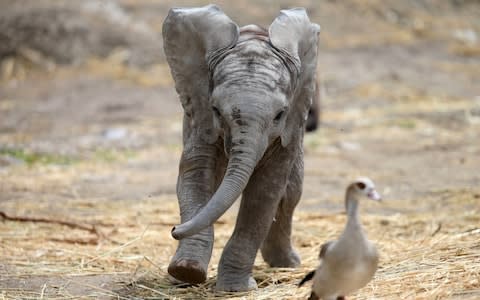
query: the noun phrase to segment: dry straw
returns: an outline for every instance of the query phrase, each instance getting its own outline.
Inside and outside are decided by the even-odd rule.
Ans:
[[[83,224],[92,224],[108,238],[99,238],[95,244],[74,243],[92,237],[91,232],[58,224],[6,221],[0,224],[0,273],[0,299],[69,299],[73,298],[162,299],[306,299],[311,291],[308,285],[299,289],[296,285],[308,271],[316,267],[319,247],[323,242],[335,238],[343,228],[346,216],[342,213],[298,211],[295,216],[294,242],[303,260],[302,267],[295,269],[269,268],[258,256],[254,269],[254,276],[259,286],[258,290],[245,293],[214,293],[216,269],[222,247],[230,236],[234,223],[235,213],[229,213],[217,223],[215,247],[207,282],[197,286],[177,286],[170,284],[165,270],[177,244],[169,235],[171,226],[179,220],[177,206],[171,197],[159,197],[135,203],[77,200],[62,204],[67,208],[71,208],[74,221]],[[441,191],[427,198],[415,200],[417,212],[411,211],[412,201],[393,200],[384,204],[389,210],[402,212],[384,215],[367,213],[373,206],[367,205],[361,217],[370,239],[376,242],[381,254],[380,267],[373,281],[350,299],[480,299],[480,222],[479,193],[471,191]],[[10,202],[5,205],[6,211],[27,214],[46,211],[49,201],[23,204],[21,211]]]

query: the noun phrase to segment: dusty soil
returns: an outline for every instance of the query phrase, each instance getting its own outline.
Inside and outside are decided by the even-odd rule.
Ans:
[[[322,84],[322,113],[320,130],[305,137],[305,185],[300,210],[330,213],[342,211],[343,188],[351,177],[365,175],[374,179],[385,199],[381,206],[368,205],[364,213],[379,215],[392,215],[425,212],[433,219],[448,208],[442,206],[441,195],[460,193],[475,200],[464,210],[479,211],[478,188],[480,181],[480,7],[476,1],[396,1],[352,1],[342,3],[303,1],[294,4],[309,7],[312,20],[322,25],[319,72]],[[91,58],[79,65],[58,65],[49,70],[24,65],[14,59],[18,71],[4,73],[0,87],[0,210],[8,214],[74,220],[110,220],[120,228],[129,222],[108,213],[129,212],[141,224],[142,209],[157,209],[162,220],[162,206],[176,204],[175,187],[178,161],[181,150],[181,110],[165,62],[140,70],[123,64],[122,52],[117,50],[107,57]],[[17,255],[10,250],[36,234],[31,225],[22,224],[23,235],[11,235],[5,226],[0,237],[2,253],[9,253],[8,260],[0,261],[0,289],[5,297],[20,297],[11,291],[30,291],[35,298],[47,286],[61,287],[54,291],[48,289],[48,296],[90,296],[94,290],[123,290],[136,272],[133,262],[120,270],[109,270],[104,273],[48,271],[49,265],[60,269],[69,263],[58,260],[42,261],[42,252],[62,248],[67,242],[45,240],[44,248],[20,249]],[[254,22],[267,25],[281,8],[290,6],[288,1],[273,5],[268,1],[220,1],[219,5],[240,24]],[[170,2],[138,1],[121,0],[120,4],[132,17],[143,20],[159,33]],[[164,271],[175,242],[165,239],[165,249],[156,251],[153,258]],[[169,225],[178,221],[174,214],[167,223],[154,229],[168,233]],[[231,211],[227,218],[235,218]],[[122,238],[120,244],[130,241]]]

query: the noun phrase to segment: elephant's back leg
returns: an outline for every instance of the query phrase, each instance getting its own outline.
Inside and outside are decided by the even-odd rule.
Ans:
[[[321,108],[321,101],[320,84],[318,80],[315,83],[315,92],[312,100],[312,104],[310,108],[307,116],[306,125],[306,132],[312,132],[316,130],[319,126],[320,122]]]
[[[271,267],[297,267],[300,263],[300,257],[294,249],[291,243],[292,221],[293,213],[300,199],[302,191],[304,166],[303,163],[303,150],[299,149],[299,153],[296,157],[288,181],[286,191],[279,204],[277,209],[274,221],[271,226],[267,236],[261,247],[261,252],[264,259]]]

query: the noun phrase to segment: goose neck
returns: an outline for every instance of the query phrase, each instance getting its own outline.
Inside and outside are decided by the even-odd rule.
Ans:
[[[349,221],[353,221],[358,224],[358,207],[359,203],[358,199],[353,193],[350,189],[347,192],[345,204],[346,206],[346,210]]]

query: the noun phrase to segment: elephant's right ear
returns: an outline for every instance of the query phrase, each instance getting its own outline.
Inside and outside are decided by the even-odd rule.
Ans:
[[[163,24],[163,32],[164,50],[175,84],[176,90],[180,97],[185,113],[185,118],[189,119],[187,123],[190,127],[187,132],[199,135],[206,143],[213,143],[218,136],[213,127],[212,113],[209,102],[209,73],[208,62],[210,58],[221,52],[234,46],[238,38],[239,32],[238,26],[215,5],[209,5],[198,8],[175,8],[171,9]]]

